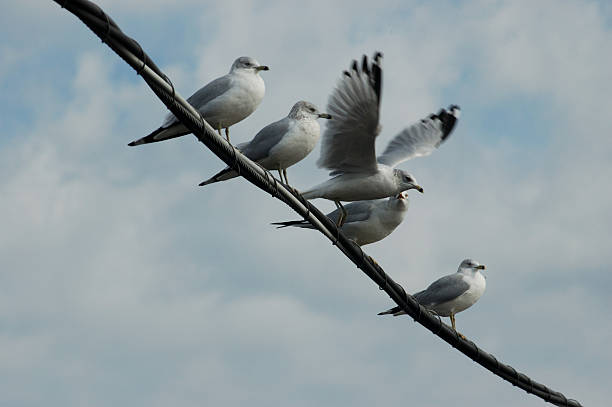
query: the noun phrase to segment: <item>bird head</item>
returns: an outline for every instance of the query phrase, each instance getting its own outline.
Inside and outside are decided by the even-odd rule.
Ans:
[[[463,260],[459,267],[458,272],[475,272],[486,269],[485,265],[481,264],[478,262],[472,259],[467,259]]]
[[[269,67],[264,65],[260,65],[258,61],[253,58],[244,56],[236,59],[232,65],[230,72],[241,71],[251,71],[257,73],[260,71],[265,71],[269,70]]]
[[[423,188],[417,183],[414,177],[410,174],[404,171],[399,169],[394,170],[396,176],[399,180],[400,191],[405,191],[411,189],[415,189],[422,193],[424,192]]]
[[[331,115],[324,113],[320,113],[317,107],[313,104],[309,102],[305,101],[299,101],[293,106],[288,116],[295,119],[309,118],[316,119],[320,118],[331,119]]]
[[[388,204],[392,207],[396,209],[401,209],[406,210],[408,207],[409,203],[408,196],[407,192],[400,192],[399,194],[388,198]]]

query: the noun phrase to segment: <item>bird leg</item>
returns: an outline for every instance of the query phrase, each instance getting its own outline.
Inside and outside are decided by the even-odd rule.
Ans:
[[[229,144],[230,141],[229,132],[229,127],[226,127],[225,130],[226,138]]]
[[[291,186],[288,181],[287,171],[288,170],[279,168],[278,170],[281,181],[282,182],[286,185],[289,190],[290,190],[295,194],[299,194],[299,191]]]
[[[337,222],[337,226],[339,229],[343,225],[347,215],[347,213],[340,201],[334,201],[334,202],[336,206],[340,211],[340,215]]]
[[[458,334],[458,336],[465,340],[467,339],[464,335],[460,333],[456,330],[456,326],[454,313],[451,313],[450,316],[452,327],[454,331]]]

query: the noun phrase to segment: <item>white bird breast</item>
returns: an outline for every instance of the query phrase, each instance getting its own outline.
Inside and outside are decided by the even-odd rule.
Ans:
[[[227,92],[211,101],[207,105],[205,110],[210,114],[203,113],[205,117],[211,116],[210,121],[217,122],[224,128],[240,122],[254,112],[261,102],[265,94],[265,85],[263,80],[259,75],[251,73],[240,73],[236,74],[231,87]]]
[[[295,164],[305,158],[315,147],[320,135],[320,128],[317,120],[300,120],[290,128],[281,141],[274,147],[270,151],[269,161],[276,161],[281,168],[287,168]]]
[[[454,300],[450,301],[449,308],[453,313],[461,312],[476,303],[483,294],[486,287],[486,281],[484,277],[481,273],[475,273],[472,275],[464,275],[463,279],[470,285],[469,289]]]

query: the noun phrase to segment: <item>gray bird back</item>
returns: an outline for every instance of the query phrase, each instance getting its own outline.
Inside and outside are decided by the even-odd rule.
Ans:
[[[202,114],[206,113],[202,109],[207,103],[226,92],[230,88],[232,79],[227,74],[212,81],[201,88],[188,98],[187,101],[192,106]],[[178,121],[174,115],[170,113],[166,118],[161,127],[166,127]]]
[[[450,301],[458,297],[469,289],[469,284],[463,280],[462,275],[463,274],[456,273],[442,277],[434,282],[425,290],[414,294],[415,299],[423,306],[431,306]]]
[[[191,96],[186,100],[194,107],[199,110],[210,101],[223,94],[231,87],[232,77],[225,75],[214,80],[206,85]]]
[[[254,161],[262,160],[268,156],[271,149],[277,145],[294,124],[294,120],[286,117],[276,122],[272,123],[260,130],[242,151],[249,158]]]
[[[363,221],[367,220],[371,215],[373,209],[375,205],[376,200],[372,201],[358,201],[352,202],[343,206],[347,212],[347,216],[344,223],[346,224]],[[337,222],[340,215],[340,211],[341,210],[337,209],[327,215],[333,222]]]

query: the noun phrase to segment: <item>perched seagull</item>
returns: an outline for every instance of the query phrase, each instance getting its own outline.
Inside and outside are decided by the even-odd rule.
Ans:
[[[186,100],[202,115],[207,122],[221,134],[221,129],[225,128],[226,137],[229,143],[229,127],[241,121],[254,112],[261,102],[265,93],[265,84],[258,72],[270,70],[267,66],[260,65],[253,57],[239,57],[232,65],[229,73],[214,80],[203,87]],[[192,132],[180,122],[173,114],[169,113],[161,126],[150,134],[127,145],[132,146],[156,142],[182,136]]]
[[[316,120],[320,118],[331,119],[330,114],[320,113],[314,104],[304,101],[298,101],[286,117],[267,126],[260,130],[250,142],[240,144],[236,147],[247,157],[269,170],[278,170],[281,181],[289,185],[287,175],[287,168],[302,160],[313,150],[320,136],[320,126]],[[233,169],[227,167],[209,179],[198,185],[202,186],[239,176]]]
[[[346,236],[360,246],[366,245],[372,243],[382,240],[394,231],[404,219],[408,208],[408,204],[407,193],[402,192],[396,196],[385,199],[351,202],[344,207],[348,214],[344,223],[340,229]],[[272,223],[280,228],[292,226],[311,229],[315,228],[310,223],[304,220],[298,220],[294,221]],[[341,211],[337,209],[326,216],[336,223]]]
[[[452,327],[456,332],[455,318],[455,314],[464,310],[475,304],[485,291],[486,285],[486,280],[484,276],[480,271],[485,269],[485,265],[480,264],[472,259],[464,259],[460,265],[457,272],[443,277],[435,281],[425,290],[417,293],[413,295],[414,299],[424,307],[442,317],[450,317]],[[392,314],[395,316],[401,315],[406,313],[399,307],[395,307],[386,311],[379,313],[378,315]]]
[[[338,226],[342,225],[346,214],[340,201],[352,201],[376,199],[394,196],[407,189],[416,189],[422,193],[423,189],[410,174],[402,170],[393,168],[398,164],[413,157],[429,155],[436,148],[449,136],[455,125],[460,113],[459,106],[451,105],[448,110],[443,109],[406,128],[393,138],[383,153],[377,159],[375,149],[375,140],[380,130],[379,119],[382,73],[381,65],[382,53],[376,53],[370,66],[366,56],[363,57],[361,66],[354,60],[350,72],[346,71],[329,98],[328,109],[334,118],[326,128],[322,138],[321,155],[317,163],[321,167],[331,170],[330,174],[333,178],[302,193],[305,199],[323,198],[333,200],[342,213],[338,220]]]

